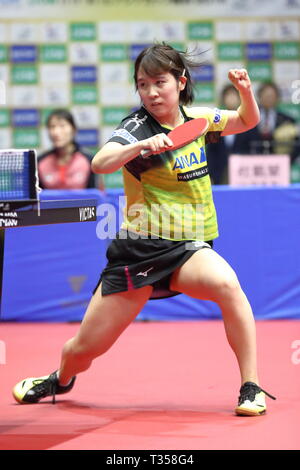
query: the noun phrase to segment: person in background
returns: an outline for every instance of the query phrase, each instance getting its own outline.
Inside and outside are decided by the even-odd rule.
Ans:
[[[278,110],[278,106],[281,98],[280,91],[277,85],[271,81],[266,83],[262,84],[258,91],[258,95],[261,117],[261,121],[258,127],[253,130],[253,133],[257,132],[259,151],[263,150],[263,153],[284,154],[289,154],[292,160],[294,159],[297,145],[298,132],[295,120],[288,115]]]
[[[261,85],[257,91],[258,101],[261,116],[260,121],[257,126],[243,133],[239,134],[222,137],[217,143],[208,144],[206,149],[207,153],[208,166],[213,184],[226,184],[228,181],[227,168],[228,170],[228,159],[231,154],[249,155],[254,154],[286,154],[290,155],[292,163],[300,154],[299,147],[299,134],[295,120],[286,114],[281,112],[277,109],[280,99],[280,91],[276,84],[272,82],[266,82]],[[237,90],[230,84],[224,87],[221,94],[221,106],[227,109],[233,110],[238,108],[239,104],[239,96]]]
[[[240,134],[232,134],[221,137],[219,141],[215,143],[211,143],[207,145],[206,150],[207,160],[210,176],[213,184],[217,185],[222,184],[226,184],[228,180],[227,174],[228,158],[231,153],[236,153],[236,145]],[[236,88],[232,84],[228,84],[221,90],[221,108],[229,110],[237,110],[240,104],[240,97]]]
[[[47,119],[46,124],[51,142],[53,143],[53,148],[40,155],[38,159],[38,164],[39,182],[42,189],[83,189],[96,187],[96,179],[94,174],[91,170],[91,161],[93,156],[81,148],[75,139],[77,129],[73,115],[68,110],[58,109],[50,113]],[[103,189],[103,184],[101,179],[101,185],[98,184],[99,189]]]
[[[261,119],[258,125],[252,129],[240,135],[236,142],[236,149],[235,153],[244,154],[289,154],[294,160],[297,143],[298,130],[294,119],[288,115],[278,110],[278,106],[280,101],[280,91],[277,85],[272,82],[265,82],[257,89],[258,102],[260,110]]]

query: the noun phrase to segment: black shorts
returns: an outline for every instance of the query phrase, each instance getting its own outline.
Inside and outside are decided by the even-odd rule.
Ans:
[[[120,230],[116,238],[110,243],[106,254],[108,262],[93,292],[94,293],[102,281],[102,295],[108,295],[114,293],[127,291],[143,287],[147,285],[152,285],[153,289],[150,299],[156,299],[174,296],[180,293],[172,290],[169,285],[171,276],[175,269],[184,264],[192,255],[196,251],[203,248],[212,248],[213,242],[190,241],[186,240],[180,241],[175,241],[159,238],[154,239],[148,238],[141,238],[133,239],[126,230]]]

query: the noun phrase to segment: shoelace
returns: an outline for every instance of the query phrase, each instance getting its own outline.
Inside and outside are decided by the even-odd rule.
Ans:
[[[52,404],[55,404],[56,381],[54,377],[52,377],[50,375],[48,379],[36,379],[32,382],[36,387],[35,392],[37,396],[42,398],[43,397],[48,395],[52,396]]]
[[[269,397],[274,400],[277,398],[273,396],[264,390],[259,386],[257,384],[251,383],[247,383],[243,385],[241,389],[241,393],[239,397],[239,404],[246,400],[253,401],[254,401],[255,397],[256,394],[260,392],[264,393]]]

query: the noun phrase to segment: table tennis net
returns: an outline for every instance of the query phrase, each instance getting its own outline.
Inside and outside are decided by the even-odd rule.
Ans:
[[[37,159],[35,150],[13,149],[9,149],[5,150],[0,150],[0,200],[2,201],[11,200],[37,200],[38,198],[39,189],[37,169]]]

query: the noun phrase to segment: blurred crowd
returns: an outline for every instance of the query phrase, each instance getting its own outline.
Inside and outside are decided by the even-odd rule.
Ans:
[[[276,84],[272,82],[268,82],[261,84],[257,91],[257,100],[259,105],[261,118],[259,124],[254,128],[244,133],[222,137],[218,143],[209,144],[206,149],[209,169],[212,181],[216,185],[228,183],[228,159],[231,154],[240,155],[262,155],[273,154],[289,155],[292,169],[300,166],[300,139],[299,126],[293,118],[279,110],[279,106],[281,102],[280,90]],[[221,109],[236,110],[240,104],[239,95],[237,91],[233,85],[229,84],[222,89],[219,106]],[[297,173],[294,177],[295,182],[297,182]],[[298,180],[300,183],[300,171]]]

